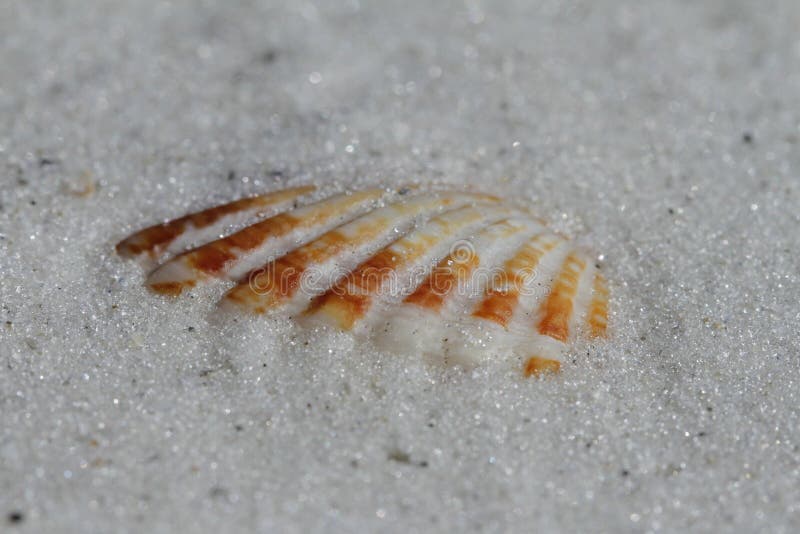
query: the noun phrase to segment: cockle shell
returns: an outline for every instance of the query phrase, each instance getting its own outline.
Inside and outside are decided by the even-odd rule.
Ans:
[[[226,281],[235,285],[221,298],[220,308],[258,315],[284,314],[307,326],[325,325],[370,339],[386,351],[416,355],[447,365],[473,366],[489,359],[504,358],[519,361],[526,376],[558,370],[570,343],[580,335],[591,338],[606,336],[609,292],[604,278],[589,254],[547,228],[538,218],[493,196],[470,192],[373,189],[344,193],[312,202],[313,186],[280,190],[218,206],[139,231],[116,245],[119,255],[136,259],[150,270],[146,283],[155,292],[174,296],[201,284]]]

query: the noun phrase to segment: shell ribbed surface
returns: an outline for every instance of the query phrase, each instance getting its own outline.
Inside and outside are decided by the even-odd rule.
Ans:
[[[493,360],[517,361],[526,376],[558,371],[570,344],[578,337],[605,337],[608,319],[608,286],[590,254],[545,227],[542,221],[494,196],[470,192],[372,189],[342,193],[325,198],[314,198],[313,187],[294,187],[217,206],[139,231],[116,245],[118,254],[138,260],[148,271],[146,286],[158,293],[175,297],[194,287],[212,283],[233,285],[220,301],[219,313],[281,314],[293,317],[301,326],[336,328],[370,340],[385,351],[422,357],[431,362],[469,367]]]

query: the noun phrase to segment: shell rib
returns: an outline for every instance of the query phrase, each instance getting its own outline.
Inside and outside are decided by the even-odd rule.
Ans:
[[[175,295],[179,294],[187,287],[193,287],[212,278],[226,278],[235,280],[266,260],[268,256],[289,249],[292,243],[309,240],[326,231],[366,211],[385,195],[385,191],[377,189],[349,194],[341,194],[298,209],[291,213],[281,213],[245,228],[235,233],[184,253],[170,260],[151,273],[147,280],[148,286],[156,292]]]
[[[297,187],[236,201],[142,230],[116,245],[118,253],[149,266],[167,260],[149,274],[145,283],[158,294],[177,295],[188,288],[212,282],[236,283],[220,300],[220,309],[256,315],[289,315],[306,327],[325,326],[369,338],[386,351],[420,356],[432,362],[470,367],[491,359],[517,360],[525,376],[557,371],[570,345],[580,334],[591,339],[607,335],[609,286],[590,256],[528,214],[488,195],[449,191],[427,192],[391,191],[376,189],[342,194],[298,206],[313,187]]]
[[[117,245],[116,250],[121,256],[136,259],[145,267],[153,267],[160,260],[168,256],[185,250],[191,242],[206,242],[211,240],[227,228],[239,225],[261,214],[276,213],[287,208],[300,197],[314,190],[314,186],[303,186],[239,200],[185,216],[165,223],[149,227],[134,234]]]

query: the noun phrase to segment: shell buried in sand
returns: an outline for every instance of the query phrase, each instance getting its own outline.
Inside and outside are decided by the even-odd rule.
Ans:
[[[136,259],[151,271],[145,283],[155,292],[175,297],[191,287],[224,281],[233,286],[221,299],[220,309],[258,315],[283,314],[308,327],[326,325],[372,341],[388,352],[419,355],[432,362],[470,367],[491,359],[518,362],[526,376],[558,371],[569,344],[578,336],[593,338],[606,336],[609,291],[591,255],[545,227],[539,219],[490,195],[466,192],[375,189],[344,193],[321,199],[312,198],[314,187],[296,187],[228,203],[144,229],[116,245],[119,255]]]

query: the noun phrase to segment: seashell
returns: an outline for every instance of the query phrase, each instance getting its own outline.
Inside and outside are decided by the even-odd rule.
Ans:
[[[210,283],[234,283],[220,301],[220,310],[258,315],[284,314],[309,328],[323,326],[349,332],[358,338],[369,338],[386,351],[419,356],[444,365],[474,366],[493,358],[519,361],[526,376],[558,371],[562,358],[576,337],[599,338],[607,335],[609,289],[590,254],[545,227],[542,221],[492,195],[459,191],[368,190],[344,193],[300,204],[312,191],[313,187],[296,187],[232,202],[142,230],[117,244],[118,253],[153,268],[145,282],[156,293],[176,296],[187,289]]]

